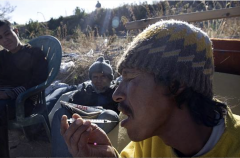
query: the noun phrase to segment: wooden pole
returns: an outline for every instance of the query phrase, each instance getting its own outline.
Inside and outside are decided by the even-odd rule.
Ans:
[[[223,18],[236,17],[240,16],[240,7],[235,7],[233,8],[222,9],[216,10],[206,11],[202,12],[198,12],[186,14],[177,15],[167,16],[162,17],[145,19],[129,22],[126,24],[126,28],[129,30],[139,29],[143,29],[145,28],[151,24],[158,22],[156,21],[172,19],[185,21],[190,22],[204,21],[206,20],[219,19]]]

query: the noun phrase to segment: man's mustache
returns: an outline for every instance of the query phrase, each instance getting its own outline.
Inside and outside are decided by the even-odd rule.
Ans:
[[[118,108],[119,110],[124,111],[124,113],[129,115],[129,114],[133,116],[131,117],[135,117],[133,115],[133,113],[130,107],[126,104],[122,102],[123,103],[119,103]]]

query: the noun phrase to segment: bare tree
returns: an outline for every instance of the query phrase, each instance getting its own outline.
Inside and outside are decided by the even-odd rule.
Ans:
[[[9,2],[6,2],[4,5],[0,4],[0,19],[9,19],[11,18],[7,15],[13,12],[15,10],[16,6],[11,6]]]

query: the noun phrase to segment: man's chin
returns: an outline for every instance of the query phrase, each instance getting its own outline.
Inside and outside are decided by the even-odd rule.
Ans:
[[[129,130],[126,128],[125,128],[127,132],[128,136],[130,139],[131,140],[135,142],[137,142],[142,141],[151,137],[155,135],[150,136],[152,135],[147,135],[142,133],[139,131],[133,131]]]
[[[127,133],[130,140],[136,142],[138,142],[143,140],[145,140],[141,138],[136,135],[136,133],[132,134]]]
[[[99,91],[101,91],[106,90],[102,87],[100,87],[96,86],[96,89]]]
[[[107,88],[101,88],[103,87],[100,88],[96,87],[96,90],[100,93],[105,92]]]

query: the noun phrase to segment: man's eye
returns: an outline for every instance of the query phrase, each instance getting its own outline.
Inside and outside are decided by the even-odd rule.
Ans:
[[[106,76],[105,75],[100,78],[105,79],[108,77]]]
[[[5,35],[5,36],[9,36],[11,33],[10,32],[6,32]]]
[[[127,79],[123,79],[123,81],[129,82],[130,81],[134,79],[135,78],[125,78]]]

